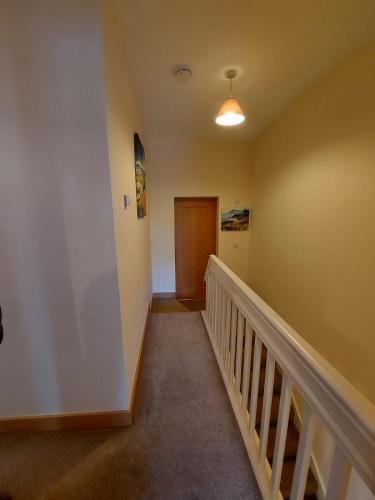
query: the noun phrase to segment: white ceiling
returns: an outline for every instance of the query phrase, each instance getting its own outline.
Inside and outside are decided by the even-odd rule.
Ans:
[[[309,89],[333,67],[355,50],[375,37],[375,0],[112,0],[127,50],[131,74],[140,103],[147,134],[151,137],[177,135],[181,137],[246,139],[255,137],[299,96]],[[221,128],[212,121],[229,88],[223,74],[230,67],[238,68],[240,75],[234,82],[234,92],[248,118],[244,124],[231,130]],[[172,74],[177,64],[189,64],[194,74],[188,83],[179,82]]]

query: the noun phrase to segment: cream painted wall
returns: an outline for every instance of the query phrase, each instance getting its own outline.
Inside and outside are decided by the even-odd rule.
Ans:
[[[150,189],[153,292],[168,292],[175,291],[174,219],[174,197],[183,196],[218,196],[220,207],[229,208],[236,206],[251,207],[249,157],[250,147],[245,143],[210,141],[194,142],[161,139],[152,141],[149,146],[149,185]],[[249,232],[221,233],[218,224],[218,245],[219,257],[235,272],[246,281],[248,277]],[[234,248],[235,243],[239,248]]]
[[[252,160],[254,171],[254,223],[251,236],[250,269],[250,284],[262,297],[362,392],[375,403],[375,328],[373,318],[375,299],[375,233],[374,229],[375,193],[375,42],[358,52],[337,68],[267,130],[255,143]]]
[[[90,0],[60,2],[47,0],[28,2],[5,0],[1,2],[0,31],[0,174],[0,303],[3,309],[4,341],[0,348],[0,416],[9,416],[113,410],[127,408],[127,390],[125,383],[111,194],[107,147],[100,23],[98,5]]]
[[[136,100],[129,79],[124,48],[121,44],[116,21],[111,8],[111,3],[103,0],[101,4],[102,9],[107,109],[108,137],[116,248],[124,350],[126,382],[129,394],[133,385],[134,376],[149,303],[151,299],[151,275],[150,256],[149,215],[142,219],[137,219],[136,203],[134,159],[134,132],[140,133],[147,153],[147,145],[143,136]],[[125,210],[123,197],[125,193],[131,196],[131,206]]]

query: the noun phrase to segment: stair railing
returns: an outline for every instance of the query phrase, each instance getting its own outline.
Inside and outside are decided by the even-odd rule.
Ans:
[[[335,448],[325,498],[331,500],[345,499],[352,467],[356,471],[371,491],[375,494],[375,407],[365,398],[271,308],[215,256],[210,256],[205,278],[206,282],[206,309],[202,314],[233,409],[259,486],[264,499],[282,499],[280,485],[292,395],[296,390],[303,401],[303,413],[297,455],[290,496],[291,500],[299,500],[304,497],[306,481],[310,463],[316,422],[320,418],[335,443]],[[273,458],[271,463],[266,459],[275,367],[283,373]],[[267,353],[260,429],[256,427],[256,421],[261,355],[265,346]]]

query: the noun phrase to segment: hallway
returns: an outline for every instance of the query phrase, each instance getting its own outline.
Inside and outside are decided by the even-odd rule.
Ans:
[[[66,499],[83,500],[94,499],[259,499],[260,495],[240,433],[212,350],[199,312],[151,314],[148,329],[134,424],[131,428],[88,431],[78,431],[0,436],[0,492],[8,492],[14,500],[48,499],[52,500]]]

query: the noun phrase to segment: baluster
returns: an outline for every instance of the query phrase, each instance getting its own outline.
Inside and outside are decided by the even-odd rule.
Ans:
[[[330,472],[329,480],[327,489],[326,500],[345,500],[351,472],[351,465],[342,451],[340,447],[336,445],[332,464]]]
[[[209,276],[209,292],[208,296],[209,308],[209,313],[211,319],[212,313],[212,276]]]
[[[221,297],[221,287],[218,281],[217,283],[217,307],[216,316],[217,320],[216,325],[216,346],[219,350],[220,342],[220,333],[221,313],[221,303],[220,305]]]
[[[212,333],[214,332],[215,324],[215,317],[216,313],[215,306],[215,292],[216,280],[214,276],[212,276],[211,281],[211,329]]]
[[[282,470],[284,459],[284,454],[289,420],[292,390],[292,385],[288,376],[284,372],[283,377],[277,425],[274,453],[272,464],[272,493],[275,498],[279,489]]]
[[[213,337],[214,327],[215,307],[215,279],[213,274],[211,278],[210,293],[211,306],[210,308],[211,318],[210,322],[211,330],[211,334]]]
[[[227,297],[226,308],[226,319],[225,330],[224,361],[224,365],[225,369],[227,367],[229,351],[230,336],[231,316],[231,300],[229,296]]]
[[[250,419],[249,423],[250,433],[253,434],[255,427],[257,407],[259,380],[260,369],[261,355],[262,343],[260,339],[255,332],[254,357],[253,361],[252,380],[251,394],[250,407]]]
[[[230,369],[231,357],[231,346],[232,330],[232,326],[234,314],[234,305],[231,298],[230,298],[229,303],[229,310],[230,308],[229,321],[228,340],[227,339],[228,345],[228,356],[226,360],[225,368],[227,373],[229,373]]]
[[[273,392],[274,377],[275,365],[275,360],[273,356],[270,351],[267,351],[266,375],[265,379],[265,383],[263,395],[262,416],[261,422],[260,441],[260,462],[263,463],[265,459],[266,455],[268,441],[269,427],[271,408]]]
[[[300,436],[294,473],[290,500],[302,500],[304,496],[306,485],[306,481],[310,463],[310,459],[316,424],[316,417],[310,407],[309,407],[305,401],[305,409],[304,411]]]
[[[223,315],[222,334],[222,358],[224,362],[225,341],[226,337],[226,333],[227,315],[227,303],[229,300],[227,294],[223,288],[223,296],[224,298],[222,304]]]
[[[209,323],[210,325],[210,304],[209,300],[210,290],[210,278],[208,274],[206,274],[206,305],[205,309],[206,311],[206,316]]]
[[[237,347],[235,377],[235,388],[236,392],[240,392],[241,376],[242,364],[243,342],[244,320],[243,315],[238,311],[237,335]]]
[[[212,310],[212,278],[210,274],[208,276],[207,301],[206,305],[208,322],[211,329],[212,322],[211,324]]]
[[[230,369],[229,378],[230,382],[232,382],[234,377],[234,373],[235,351],[236,334],[237,324],[237,314],[238,312],[236,307],[234,303],[232,303],[232,315],[231,336],[231,341],[230,362]]]
[[[215,308],[214,313],[214,334],[215,344],[217,343],[217,339],[218,319],[218,282],[215,278],[214,297]]]
[[[219,348],[219,355],[222,360],[223,352],[224,331],[225,329],[225,306],[224,308],[225,300],[225,294],[224,290],[221,285],[220,288],[220,292],[219,313],[220,317],[219,328],[219,340],[218,344]]]
[[[252,330],[247,320],[246,319],[245,336],[245,342],[244,365],[244,369],[243,373],[244,373],[242,389],[242,401],[241,405],[242,409],[242,413],[247,411],[247,406],[249,390],[249,384],[251,364],[252,339]]]

